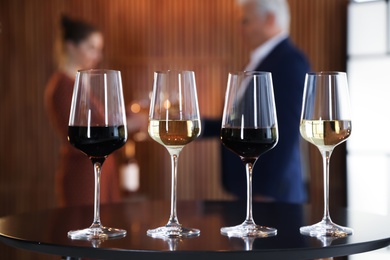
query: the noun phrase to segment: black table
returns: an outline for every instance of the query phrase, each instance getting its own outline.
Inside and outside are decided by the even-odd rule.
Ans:
[[[338,209],[331,209],[331,216],[336,223],[351,227],[355,230],[352,236],[327,241],[301,235],[298,230],[300,226],[318,222],[322,216],[322,207],[314,208],[307,205],[274,203],[254,203],[254,217],[257,224],[271,226],[278,229],[278,235],[274,237],[250,239],[230,238],[221,235],[219,229],[223,226],[229,226],[241,223],[245,217],[245,201],[227,202],[181,201],[177,204],[179,221],[185,226],[201,229],[201,236],[193,238],[164,240],[148,237],[145,230],[166,224],[169,214],[169,201],[139,201],[109,205],[102,205],[101,210],[102,223],[107,226],[127,229],[127,237],[103,241],[86,241],[72,240],[67,237],[67,232],[72,229],[84,228],[92,224],[93,206],[45,210],[0,218],[0,241],[12,246],[37,252],[64,256],[106,259],[148,259],[165,260],[186,259],[209,260],[222,259],[226,260],[235,259],[239,256],[246,260],[255,259],[309,259],[348,255],[374,250],[390,245],[390,221],[389,217]]]

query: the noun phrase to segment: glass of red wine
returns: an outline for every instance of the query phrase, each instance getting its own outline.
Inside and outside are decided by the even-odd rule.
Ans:
[[[102,239],[106,239],[114,237],[122,237],[126,235],[126,230],[106,227],[101,224],[100,215],[100,184],[101,168],[107,156],[124,145],[127,139],[127,129],[125,109],[122,87],[121,75],[120,71],[112,70],[97,70],[82,70],[77,73],[73,92],[68,129],[68,141],[75,147],[87,155],[93,164],[95,180],[94,209],[94,217],[92,225],[87,228],[79,230],[69,231],[67,236],[73,239],[89,240]]]
[[[258,225],[254,222],[252,210],[252,170],[258,158],[264,153],[275,147],[278,141],[278,125],[274,98],[272,78],[271,73],[267,72],[247,71],[243,72],[233,73],[229,74],[224,106],[221,131],[220,137],[223,145],[240,157],[246,168],[247,188],[247,206],[246,219],[242,224],[235,226],[221,228],[221,234],[231,237],[260,237],[275,236],[277,233],[277,229]]]

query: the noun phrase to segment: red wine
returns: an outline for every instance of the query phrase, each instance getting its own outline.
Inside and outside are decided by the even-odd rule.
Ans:
[[[277,142],[277,133],[276,128],[240,128],[221,128],[221,140],[224,145],[229,149],[238,155],[244,160],[255,160],[262,154],[273,148]]]
[[[68,139],[71,144],[86,154],[90,157],[105,157],[125,144],[127,137],[126,128],[122,125],[118,126],[94,126],[90,127],[84,126],[68,126]]]

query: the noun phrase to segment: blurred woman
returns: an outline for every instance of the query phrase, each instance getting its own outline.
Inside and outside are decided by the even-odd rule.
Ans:
[[[61,22],[61,33],[57,48],[57,54],[58,70],[52,75],[47,84],[44,97],[47,114],[61,141],[60,155],[59,164],[56,173],[56,189],[60,206],[67,206],[93,204],[94,188],[94,179],[92,163],[87,156],[77,149],[72,146],[67,140],[67,136],[69,116],[74,83],[76,74],[78,70],[95,68],[101,60],[104,41],[102,33],[96,27],[83,21],[77,20],[73,20],[63,15]],[[119,179],[115,159],[111,154],[105,161],[102,168],[101,185],[101,203],[115,202],[120,200]]]

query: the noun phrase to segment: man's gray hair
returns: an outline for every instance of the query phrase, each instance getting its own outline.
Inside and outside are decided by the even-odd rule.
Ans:
[[[267,13],[273,13],[275,16],[277,24],[281,27],[283,31],[288,32],[289,32],[290,20],[290,12],[288,2],[285,0],[237,0],[237,1],[239,5],[243,5],[249,3],[253,3],[255,7],[255,11],[258,15],[262,16],[266,14]]]

